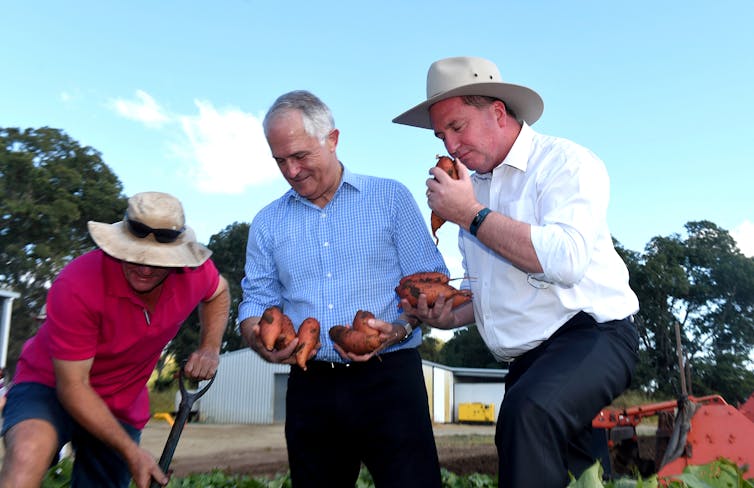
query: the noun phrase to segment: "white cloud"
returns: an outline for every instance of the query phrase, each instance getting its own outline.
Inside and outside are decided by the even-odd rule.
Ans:
[[[731,236],[735,239],[739,250],[745,255],[749,257],[754,257],[754,223],[748,220],[746,220],[735,228],[730,231]]]
[[[196,164],[189,173],[198,190],[209,193],[237,194],[243,192],[247,186],[258,185],[279,178],[279,171],[270,153],[263,131],[260,119],[235,108],[216,110],[210,102],[196,100],[195,103],[199,111],[197,116],[180,116],[181,126],[188,140],[188,148],[174,149]]]
[[[147,93],[141,90],[136,90],[136,100],[129,100],[117,98],[110,101],[112,108],[120,115],[128,119],[143,123],[148,126],[158,128],[170,121],[170,117],[160,105]]]

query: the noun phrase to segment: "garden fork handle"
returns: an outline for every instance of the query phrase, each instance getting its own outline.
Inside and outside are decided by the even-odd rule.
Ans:
[[[160,468],[166,475],[171,462],[181,434],[184,426],[188,419],[194,402],[204,395],[214,381],[215,377],[214,375],[205,386],[200,390],[194,393],[189,393],[186,388],[184,382],[184,371],[182,366],[179,370],[179,386],[181,394],[181,399],[176,417],[163,450],[159,463]],[[151,488],[158,488],[161,486],[157,481],[153,480],[151,484]]]

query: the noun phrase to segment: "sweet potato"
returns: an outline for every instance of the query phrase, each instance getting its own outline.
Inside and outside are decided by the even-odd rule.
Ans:
[[[430,282],[447,283],[451,280],[448,276],[443,273],[439,272],[418,272],[406,276],[400,279],[399,286],[403,285],[407,282]]]
[[[367,354],[378,348],[381,344],[378,335],[368,335],[362,332],[355,330],[352,326],[337,325],[332,327],[329,331],[330,338],[345,351],[360,355]]]
[[[281,350],[288,346],[292,340],[296,337],[296,332],[291,320],[287,315],[283,314],[282,324],[281,331],[275,343],[274,349]]]
[[[447,284],[439,283],[408,283],[396,289],[396,291],[401,298],[407,299],[412,306],[416,306],[420,294],[426,295],[427,305],[432,307],[440,295],[444,295],[446,301],[453,300],[453,308],[467,302],[471,299],[471,292],[467,290],[459,290]]]
[[[370,311],[358,310],[353,320],[352,325],[354,330],[363,333],[367,335],[379,335],[379,331],[371,327],[367,323],[369,319],[376,318]]]
[[[451,178],[456,180],[459,178],[457,168],[454,160],[446,156],[437,156],[438,161],[436,166],[446,172]],[[437,244],[439,244],[439,239],[436,235],[437,230],[445,223],[445,220],[438,215],[433,210],[431,213],[431,224],[432,234]]]
[[[258,323],[260,327],[260,338],[262,343],[267,350],[272,351],[282,331],[283,325],[283,314],[280,308],[276,306],[272,306],[265,310]]]
[[[313,348],[316,347],[319,342],[320,330],[320,322],[311,316],[303,321],[299,328],[298,333],[299,342],[297,351],[296,352],[296,362],[303,370],[307,370],[306,363]]]
[[[329,337],[345,351],[354,353],[360,355],[367,354],[380,347],[382,343],[379,338],[379,331],[369,326],[366,321],[375,317],[372,312],[360,310],[356,313],[351,326],[339,325],[332,327],[329,331]]]
[[[470,290],[459,290],[450,285],[448,277],[440,273],[417,273],[405,277],[401,280],[395,290],[399,297],[407,299],[412,306],[416,306],[420,294],[426,295],[428,307],[432,307],[440,295],[444,295],[446,301],[452,300],[454,308],[471,300],[472,296]]]

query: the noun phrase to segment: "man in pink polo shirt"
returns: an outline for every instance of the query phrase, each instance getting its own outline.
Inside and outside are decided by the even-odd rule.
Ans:
[[[24,345],[5,407],[2,432],[6,448],[0,479],[0,488],[38,486],[62,446],[70,441],[76,454],[71,486],[128,487],[131,476],[138,487],[148,487],[152,478],[165,485],[168,480],[151,453],[139,447],[140,432],[149,418],[149,400],[146,384],[164,348],[190,314],[198,305],[202,329],[200,343],[183,368],[188,378],[209,380],[218,368],[220,345],[228,318],[230,298],[227,284],[210,259],[211,251],[197,242],[193,231],[186,226],[182,204],[166,193],[146,192],[130,197],[124,220],[113,224],[89,222],[89,233],[99,248],[75,259],[62,270],[50,288],[47,299],[47,317],[36,335]]]

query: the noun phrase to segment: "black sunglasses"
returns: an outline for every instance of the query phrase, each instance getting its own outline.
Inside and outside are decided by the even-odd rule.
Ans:
[[[185,227],[178,230],[160,228],[156,229],[146,225],[138,221],[131,219],[126,215],[125,219],[127,223],[129,231],[135,236],[139,238],[146,238],[150,233],[153,234],[157,242],[162,243],[172,243],[176,241],[185,230]]]

